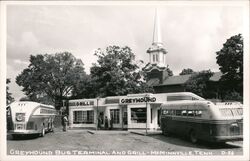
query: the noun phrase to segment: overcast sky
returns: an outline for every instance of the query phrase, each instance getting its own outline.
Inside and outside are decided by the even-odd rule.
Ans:
[[[129,46],[136,55],[136,59],[148,62],[148,55],[145,51],[152,45],[155,7],[157,7],[160,20],[161,30],[163,43],[165,48],[168,52],[166,58],[170,69],[177,75],[185,68],[191,68],[197,71],[210,69],[213,71],[219,71],[219,67],[216,63],[216,56],[215,52],[221,49],[224,42],[230,37],[239,33],[243,33],[243,11],[242,7],[225,5],[219,6],[212,5],[208,6],[185,6],[181,5],[177,6],[131,5],[120,5],[116,6],[108,5],[89,6],[85,5],[77,6],[55,5],[51,6],[47,5],[34,6],[28,5],[13,5],[7,7],[7,78],[11,78],[10,91],[17,100],[23,96],[21,89],[15,82],[15,78],[22,70],[28,66],[30,55],[69,51],[76,57],[81,59],[85,65],[86,72],[89,73],[89,69],[96,59],[93,53],[96,48],[104,48],[110,45]]]

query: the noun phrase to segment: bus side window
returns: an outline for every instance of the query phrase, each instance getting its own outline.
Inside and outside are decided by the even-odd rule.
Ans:
[[[175,113],[175,110],[170,110],[169,113],[170,111],[170,115],[175,115],[176,111]]]
[[[163,115],[169,115],[169,111],[165,109],[163,111]]]
[[[196,118],[197,117],[201,117],[202,113],[202,111],[200,110],[196,110],[194,111],[195,113]]]
[[[195,116],[195,114],[193,110],[188,110],[187,115],[190,116]]]
[[[176,110],[176,116],[181,116],[182,112],[182,110]]]
[[[182,110],[181,114],[182,112],[182,116],[187,116],[187,111],[186,110]]]

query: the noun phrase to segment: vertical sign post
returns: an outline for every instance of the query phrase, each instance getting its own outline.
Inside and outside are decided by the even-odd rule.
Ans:
[[[99,118],[98,120],[99,116],[98,105],[99,101],[99,97],[97,97],[97,107],[96,120],[96,130],[98,130],[98,125],[99,123],[98,124]]]

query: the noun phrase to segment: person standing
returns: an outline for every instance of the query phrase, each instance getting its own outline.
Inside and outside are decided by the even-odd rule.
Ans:
[[[105,117],[104,124],[105,130],[108,130],[109,126],[108,125],[108,119],[106,115]]]
[[[113,128],[113,117],[111,115],[110,124],[110,130],[114,129]]]
[[[62,121],[63,127],[63,131],[67,131],[67,129],[68,119],[66,113],[63,117]]]
[[[101,128],[102,119],[100,115],[99,114],[98,121],[98,129],[102,129]]]

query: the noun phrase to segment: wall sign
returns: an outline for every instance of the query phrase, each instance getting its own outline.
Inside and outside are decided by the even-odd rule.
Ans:
[[[81,101],[77,102],[69,102],[69,106],[87,106],[94,105],[94,101]]]
[[[154,97],[142,97],[140,98],[131,98],[121,99],[121,101],[119,101],[123,104],[136,103],[141,103],[146,102],[144,103],[149,102],[156,102],[156,98]]]

